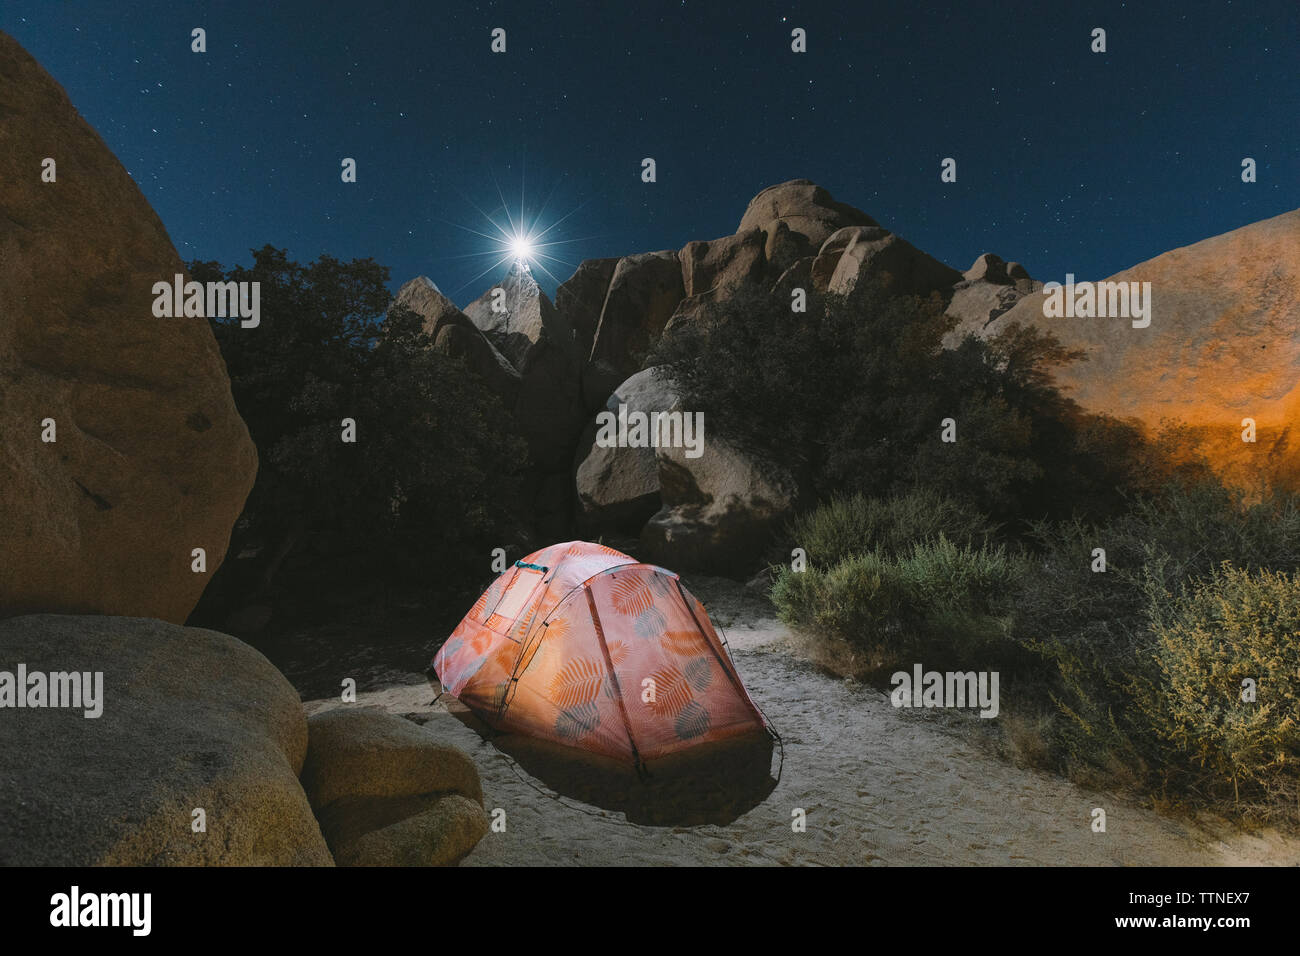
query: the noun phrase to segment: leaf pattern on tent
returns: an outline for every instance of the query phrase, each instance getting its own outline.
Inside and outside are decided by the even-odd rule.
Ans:
[[[511,630],[511,636],[520,641],[524,639],[530,626],[536,619],[536,614],[542,599],[539,597],[521,610]]]
[[[656,608],[652,607],[636,616],[633,623],[634,629],[638,636],[647,639],[651,639],[662,633],[667,626],[667,621],[663,614]]]
[[[574,542],[562,553],[566,556],[581,556],[586,557],[596,554],[608,555],[623,558],[629,558],[625,554],[607,546],[586,542]],[[530,560],[535,556],[530,555]]]
[[[571,621],[567,618],[553,615],[539,628],[534,630],[524,647],[518,663],[518,671],[520,675],[530,668],[540,653],[544,661],[556,653],[563,647],[565,639],[571,629]]]
[[[710,724],[710,716],[706,708],[695,700],[691,700],[678,716],[674,724],[674,729],[680,739],[687,740],[704,735],[708,731]]]
[[[520,655],[515,664],[516,669],[518,674],[521,675],[528,670],[545,642],[543,639],[536,639],[523,648]]]
[[[629,646],[624,642],[620,640],[615,640],[608,643],[607,647],[612,664],[617,668],[626,661],[630,652]]]
[[[712,682],[714,674],[711,660],[705,657],[696,657],[686,663],[684,669],[684,675],[691,686],[695,691],[702,692],[706,690]]]
[[[615,611],[622,616],[635,617],[654,607],[654,597],[649,587],[641,576],[627,575],[620,578],[615,578],[610,589],[610,598]]]
[[[692,700],[690,687],[683,673],[671,665],[650,674],[654,684],[654,699],[646,704],[656,716],[669,717],[681,713]]]
[[[567,663],[552,679],[549,686],[549,696],[559,708],[567,710],[592,701],[600,691],[605,679],[605,669],[602,663],[587,658],[575,658]]]
[[[483,654],[471,657],[467,653],[463,664],[458,666],[458,679],[462,679],[467,683],[471,681],[476,677],[478,672],[486,661],[487,656]]]
[[[680,657],[693,657],[698,656],[703,648],[704,640],[698,631],[692,630],[668,630],[662,634],[660,640],[665,652]]]
[[[507,576],[504,572],[494,579],[475,605],[478,613],[472,613],[475,620],[482,622],[489,607],[494,607],[500,596],[504,581]]]
[[[612,700],[617,700],[620,695],[620,685],[616,672],[617,668],[627,660],[631,650],[628,645],[622,641],[614,640],[607,645],[610,661],[615,670],[608,672],[604,687],[605,696]]]
[[[558,714],[555,725],[555,731],[561,738],[575,740],[595,730],[600,725],[600,713],[596,704],[589,702],[565,709]]]
[[[561,616],[552,616],[545,623],[545,629],[544,634],[546,639],[556,641],[563,641],[570,629],[570,622],[569,618]]]
[[[498,647],[490,656],[490,660],[505,673],[512,673],[519,656],[520,646],[509,641],[502,641]]]

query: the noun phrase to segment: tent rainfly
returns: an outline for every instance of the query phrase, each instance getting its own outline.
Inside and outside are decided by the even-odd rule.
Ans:
[[[768,734],[766,721],[748,695],[703,606],[685,588],[676,574],[596,543],[570,542],[549,546],[517,562],[494,581],[438,651],[432,666],[443,687],[493,727],[600,754],[644,769],[646,762],[710,743],[750,733]]]

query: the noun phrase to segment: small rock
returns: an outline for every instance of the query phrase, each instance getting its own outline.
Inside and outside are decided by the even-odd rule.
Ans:
[[[308,720],[309,746],[302,776],[304,786],[332,851],[340,865],[450,865],[466,855],[487,831],[488,821],[482,806],[482,791],[477,768],[461,750],[440,744],[428,728],[389,714],[378,707],[338,707],[316,713]]]

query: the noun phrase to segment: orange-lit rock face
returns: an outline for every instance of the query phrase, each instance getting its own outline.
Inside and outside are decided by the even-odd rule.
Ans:
[[[1300,209],[1165,253],[1111,277],[1110,282],[1151,282],[1152,309],[1150,326],[1136,329],[1124,318],[1044,318],[1042,294],[1030,295],[988,326],[991,334],[1015,320],[1051,331],[1068,347],[1085,350],[1088,358],[1061,371],[1057,379],[1084,408],[1136,419],[1152,430],[1169,418],[1193,425],[1202,451],[1234,481],[1252,486],[1262,474],[1290,485],[1300,484],[1300,441],[1289,433],[1300,412]],[[1242,441],[1242,419],[1255,419],[1258,440],[1252,445]]]

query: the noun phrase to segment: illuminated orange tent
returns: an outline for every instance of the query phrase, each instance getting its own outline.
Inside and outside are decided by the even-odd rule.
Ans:
[[[433,668],[443,687],[496,728],[586,750],[643,768],[646,762],[696,746],[750,733],[767,734],[766,723],[744,688],[702,605],[687,591],[676,574],[604,546],[570,541],[535,552],[503,573],[480,598],[434,657]]]

